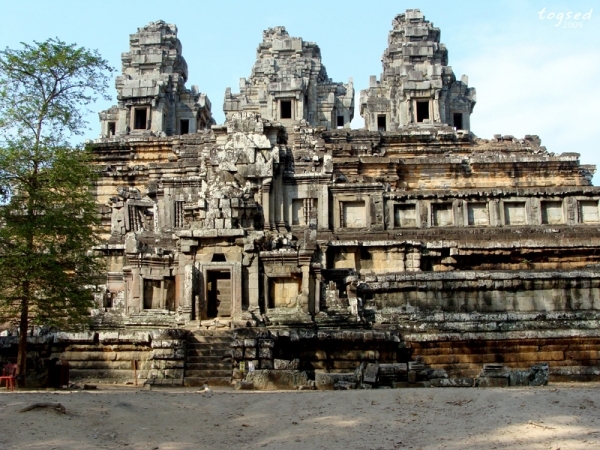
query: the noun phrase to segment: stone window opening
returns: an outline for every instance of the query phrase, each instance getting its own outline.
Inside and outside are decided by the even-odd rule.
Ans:
[[[377,118],[377,130],[381,132],[386,131],[387,127],[386,120],[386,115],[378,115]]]
[[[337,128],[343,128],[344,126],[344,116],[337,115]]]
[[[180,134],[182,135],[189,134],[189,120],[187,119],[181,119],[180,122]]]
[[[133,205],[129,205],[128,207],[130,230],[136,232],[144,230],[145,226],[145,220],[142,211],[137,207]]]
[[[226,256],[222,253],[214,253],[212,257],[211,262],[227,262]]]
[[[453,116],[453,121],[454,127],[458,130],[462,130],[463,128],[463,114],[461,113],[454,113]]]
[[[103,307],[106,309],[104,310],[109,309],[113,307],[115,294],[111,292],[106,292],[104,296],[103,297]]]
[[[429,115],[429,101],[416,101],[416,106],[417,122],[420,123],[424,122],[425,120],[429,120],[430,116]]]
[[[280,100],[280,119],[292,119],[292,100]]]
[[[146,130],[147,128],[147,108],[143,107],[145,108],[135,108],[134,111],[134,129],[139,130]]]
[[[114,122],[108,122],[107,133],[109,137],[114,136],[115,136],[116,132],[116,123]]]
[[[174,204],[174,226],[177,228],[182,228],[184,225],[184,201],[175,201]]]
[[[292,225],[296,225],[303,226],[309,225],[310,221],[311,211],[317,208],[317,199],[309,198],[302,199],[292,199]]]

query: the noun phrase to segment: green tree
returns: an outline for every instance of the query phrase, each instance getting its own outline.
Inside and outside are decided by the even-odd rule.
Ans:
[[[93,300],[93,286],[98,264],[91,250],[96,240],[94,229],[97,222],[97,212],[92,193],[93,168],[89,154],[81,145],[74,146],[68,141],[88,128],[83,115],[99,95],[105,97],[110,74],[113,70],[98,53],[53,38],[43,42],[22,44],[22,48],[0,50],[0,323],[10,321],[19,326],[19,341],[17,362],[19,374],[25,376],[27,335],[34,325],[54,326],[64,329],[72,329],[86,323]]]

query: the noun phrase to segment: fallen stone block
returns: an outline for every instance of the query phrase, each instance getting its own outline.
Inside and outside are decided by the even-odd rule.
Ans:
[[[548,363],[541,364],[535,365],[531,367],[532,378],[529,384],[531,386],[544,386],[548,385],[549,367]]]
[[[334,384],[334,390],[351,390],[356,389],[356,383],[344,381],[339,381]]]
[[[530,370],[526,371],[511,371],[509,375],[509,384],[512,388],[512,386],[529,386],[531,377],[532,375]]]
[[[363,376],[363,382],[373,384],[377,383],[378,379],[379,368],[379,364],[377,363],[368,363],[365,368]]]
[[[431,380],[431,386],[438,387],[473,387],[475,380],[472,378],[435,378]]]
[[[342,381],[351,382],[356,382],[354,373],[337,373],[315,372],[315,382],[317,389],[322,390],[333,390],[335,383]]]
[[[248,381],[242,380],[238,381],[236,381],[234,387],[235,390],[254,390],[255,388],[254,383]]]
[[[477,379],[475,383],[476,387],[509,387],[509,380],[508,376],[502,377],[488,377],[484,376]]]

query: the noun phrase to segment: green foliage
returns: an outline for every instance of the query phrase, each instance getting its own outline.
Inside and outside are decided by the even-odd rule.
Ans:
[[[83,115],[87,107],[106,91],[110,74],[113,70],[98,53],[53,39],[23,45],[22,49],[6,49],[0,52],[0,323],[8,320],[20,323],[21,335],[32,324],[57,326],[66,329],[83,324],[93,303],[93,287],[98,269],[98,262],[90,250],[96,242],[94,228],[97,223],[97,213],[92,190],[94,172],[89,153],[83,147],[70,145],[68,138],[82,133],[86,126]]]

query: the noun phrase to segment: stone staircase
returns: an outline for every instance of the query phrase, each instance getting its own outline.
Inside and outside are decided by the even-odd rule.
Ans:
[[[194,330],[188,337],[187,353],[184,377],[184,386],[200,386],[207,384],[210,386],[230,386],[232,373],[231,344],[233,340],[233,332],[230,330]]]

